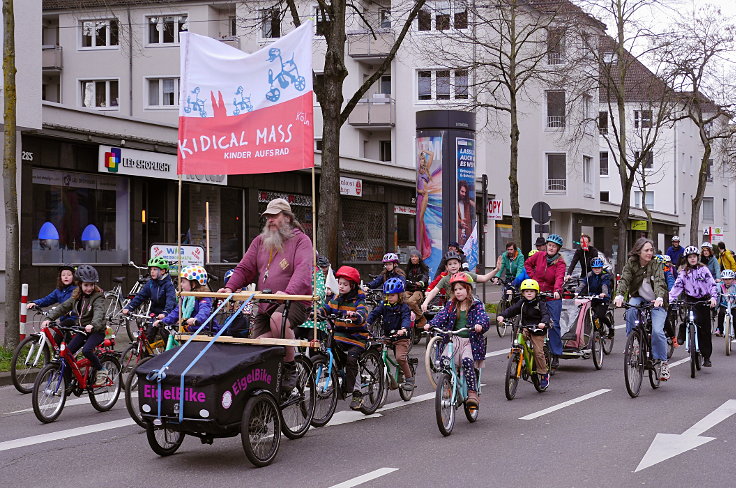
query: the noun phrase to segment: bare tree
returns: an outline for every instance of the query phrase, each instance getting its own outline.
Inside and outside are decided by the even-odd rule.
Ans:
[[[6,251],[5,282],[5,304],[4,345],[8,348],[13,348],[17,345],[19,338],[18,320],[19,316],[20,286],[19,252],[20,252],[17,196],[16,131],[16,90],[15,77],[16,73],[14,37],[15,33],[14,10],[13,0],[3,0],[2,10],[3,16],[3,71],[4,93],[4,120],[3,189],[6,225],[5,238]]]
[[[337,240],[339,225],[339,196],[340,130],[359,101],[376,81],[388,70],[413,22],[426,0],[412,0],[406,3],[404,12],[397,11],[397,6],[391,13],[392,19],[402,19],[401,27],[396,33],[395,40],[383,60],[344,105],[344,81],[349,73],[345,65],[346,25],[350,16],[358,16],[372,37],[377,38],[373,26],[363,13],[362,5],[342,0],[317,0],[317,17],[320,34],[324,36],[326,48],[323,76],[320,83],[314,83],[314,90],[323,115],[323,124],[320,190],[320,198],[318,212],[317,245],[321,252],[325,252],[333,263],[338,261]],[[285,4],[277,2],[273,8],[285,6],[295,26],[302,25],[296,0],[285,0]]]
[[[727,18],[716,7],[706,6],[682,15],[674,24],[672,30],[668,33],[669,41],[657,49],[656,57],[671,73],[674,89],[679,93],[684,109],[683,119],[691,121],[696,127],[703,149],[696,193],[691,199],[690,242],[697,243],[700,237],[700,213],[709,173],[709,163],[718,149],[728,147],[720,142],[731,137],[734,132],[729,120],[733,116],[736,102],[732,90],[723,90],[725,85],[733,85],[732,80],[722,78],[724,64],[729,64],[728,57],[736,52],[736,29],[732,19]],[[727,95],[716,101],[711,98],[718,95]]]

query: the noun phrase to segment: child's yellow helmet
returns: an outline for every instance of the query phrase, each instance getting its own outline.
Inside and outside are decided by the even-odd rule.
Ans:
[[[528,254],[527,257],[531,257],[537,253],[538,252],[540,252],[536,249],[532,249]]]
[[[521,283],[520,287],[520,291],[529,290],[534,290],[537,292],[541,291],[540,290],[539,285],[537,281],[533,279],[526,279]]]

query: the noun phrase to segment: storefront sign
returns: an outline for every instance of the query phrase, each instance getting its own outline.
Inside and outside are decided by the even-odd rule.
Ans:
[[[416,215],[416,209],[415,207],[405,206],[395,205],[394,208],[394,213],[397,214],[412,215]]]
[[[494,199],[488,201],[487,212],[487,218],[490,220],[503,220],[503,205],[501,199]]]
[[[100,145],[98,171],[102,173],[149,177],[173,180],[177,180],[177,155]],[[182,175],[183,182],[206,183],[227,186],[227,175]]]
[[[640,231],[647,231],[648,229],[648,225],[647,221],[643,220],[637,220],[631,222],[631,230]]]
[[[276,198],[284,198],[292,206],[299,206],[310,207],[312,204],[310,195],[291,194],[267,191],[259,191],[258,199],[259,203],[267,203]]]
[[[340,194],[343,195],[354,196],[361,197],[363,188],[362,181],[363,180],[344,177],[340,177]]]
[[[205,255],[204,248],[200,246],[190,245],[180,245],[182,266],[195,265],[205,266]],[[151,257],[160,257],[172,263],[178,263],[179,259],[177,252],[177,244],[171,244],[160,243],[151,245],[150,254]]]

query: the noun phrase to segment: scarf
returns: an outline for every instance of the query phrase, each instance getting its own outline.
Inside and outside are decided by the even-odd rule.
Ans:
[[[196,301],[195,297],[191,296],[186,296],[182,298],[182,316],[181,314],[182,319],[187,319],[191,318],[194,311]]]
[[[552,265],[560,256],[559,253],[554,254],[556,255],[551,256],[547,255],[546,258],[546,262],[548,267]]]

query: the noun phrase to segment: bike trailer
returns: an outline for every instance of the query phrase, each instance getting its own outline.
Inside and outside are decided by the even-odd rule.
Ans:
[[[564,348],[575,349],[580,349],[587,345],[590,332],[590,330],[585,331],[586,323],[586,317],[590,305],[590,301],[584,301],[582,304],[578,305],[575,300],[563,300],[563,304],[560,322],[562,339]]]
[[[216,343],[198,360],[194,361],[208,342],[192,342],[177,355],[181,347],[172,349],[150,359],[139,366],[135,371],[138,376],[138,389],[140,409],[144,420],[152,421],[160,416],[170,423],[178,423],[182,407],[184,424],[195,422],[209,425],[209,427],[198,426],[197,430],[217,434],[238,426],[241,420],[245,403],[253,390],[267,390],[276,395],[281,379],[280,365],[284,354],[284,348],[280,346],[260,346],[240,344]],[[182,393],[181,382],[184,373],[184,388]]]

